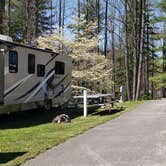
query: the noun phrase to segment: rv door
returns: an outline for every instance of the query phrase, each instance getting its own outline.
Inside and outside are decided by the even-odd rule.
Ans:
[[[0,104],[1,106],[4,102],[3,103],[4,100],[4,96],[3,98],[4,94],[4,51],[3,47],[0,46]]]

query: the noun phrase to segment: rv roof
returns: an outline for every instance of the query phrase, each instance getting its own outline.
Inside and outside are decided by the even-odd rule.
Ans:
[[[27,45],[16,43],[9,41],[8,41],[1,39],[1,36],[0,39],[0,44],[5,44],[9,46],[13,45],[14,46],[18,46],[27,48],[34,49],[40,51],[51,53],[59,55],[58,54],[58,53],[52,51],[47,49],[45,49],[33,47],[29,45]]]

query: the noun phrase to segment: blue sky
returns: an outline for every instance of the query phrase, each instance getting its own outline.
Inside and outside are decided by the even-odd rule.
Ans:
[[[77,11],[76,12],[77,4],[77,0],[66,0],[66,7],[65,20],[65,24],[66,26],[72,23],[73,22],[73,18],[76,17]],[[73,39],[73,35],[66,27],[65,32],[65,37],[68,39]],[[152,4],[156,4],[160,2],[162,0],[149,0],[149,1],[154,3]],[[156,15],[160,15],[161,14],[159,10],[156,7],[155,9],[155,13]],[[53,0],[54,5],[58,7],[58,0]],[[160,27],[160,30],[162,30],[162,25],[161,23],[156,26]],[[156,42],[157,45],[161,45],[162,43],[162,41],[160,41]],[[102,0],[101,1],[104,5],[104,0]],[[117,28],[117,31],[119,31],[119,28]],[[57,15],[58,17],[58,13],[56,13]]]

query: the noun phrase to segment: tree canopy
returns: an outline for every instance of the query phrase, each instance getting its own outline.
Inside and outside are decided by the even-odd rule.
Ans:
[[[137,100],[143,98],[154,98],[159,90],[163,92],[162,95],[166,96],[164,73],[166,72],[166,44],[165,39],[166,1],[162,0],[158,3],[151,0],[107,0],[103,1],[99,0],[59,0],[55,1],[51,0],[37,0],[31,1],[3,0],[0,6],[0,19],[1,33],[11,36],[17,42],[29,44],[35,44],[40,47],[45,47],[50,48],[61,54],[69,54],[73,59],[73,85],[77,87],[83,87],[98,92],[106,91],[115,95],[119,93],[119,86],[125,85],[125,94],[126,100]],[[162,59],[161,65],[157,62]],[[158,83],[160,88],[156,88]],[[162,79],[161,83],[157,82]]]

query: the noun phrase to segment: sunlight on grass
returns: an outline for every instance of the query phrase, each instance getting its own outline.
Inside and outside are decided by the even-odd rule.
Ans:
[[[12,166],[19,165],[29,159],[34,157],[40,153],[50,148],[63,142],[72,137],[82,133],[86,131],[87,129],[92,128],[98,125],[108,121],[116,117],[117,117],[123,113],[133,109],[137,106],[143,102],[135,102],[133,103],[125,103],[116,105],[115,108],[125,107],[124,111],[118,112],[114,114],[107,114],[103,116],[99,114],[95,114],[91,113],[87,118],[84,118],[78,114],[78,116],[73,119],[71,123],[65,124],[54,124],[48,121],[47,123],[39,123],[35,125],[30,126],[26,126],[24,120],[13,122],[10,122],[14,124],[17,123],[16,127],[12,127],[7,124],[1,129],[0,125],[0,165]],[[103,110],[99,109],[95,112],[101,112],[105,110]],[[39,117],[39,121],[40,120],[45,117]],[[74,114],[76,110],[71,113]],[[82,109],[81,112],[82,114]]]

